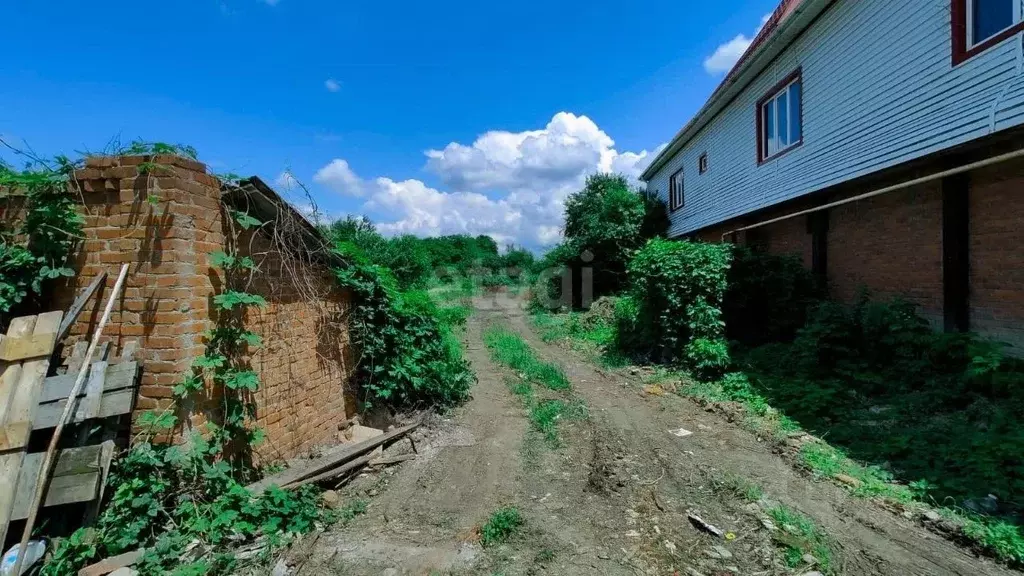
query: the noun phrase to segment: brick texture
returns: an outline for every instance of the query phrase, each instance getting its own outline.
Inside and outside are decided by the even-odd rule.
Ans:
[[[873,299],[887,299],[899,296],[917,304],[921,314],[937,326],[941,326],[943,303],[942,270],[942,198],[939,182],[935,182],[837,207],[830,211],[828,242],[828,275],[830,295],[840,301],[854,302],[861,289],[868,289]]]
[[[75,261],[76,278],[56,290],[54,308],[67,308],[77,293],[103,271],[109,272],[106,287],[95,297],[73,327],[68,343],[89,337],[99,319],[103,302],[123,263],[131,265],[125,289],[104,333],[118,352],[128,341],[138,340],[143,373],[135,414],[172,405],[171,388],[182,380],[196,357],[204,353],[203,333],[212,326],[213,300],[223,281],[209,264],[208,254],[225,248],[225,214],[218,183],[199,162],[177,157],[155,158],[166,167],[148,175],[139,174],[138,167],[147,157],[91,158],[75,175],[83,192],[84,240]],[[300,293],[268,239],[260,236],[239,246],[252,247],[252,254],[262,268],[249,291],[263,295],[270,304],[265,310],[250,313],[249,325],[264,338],[265,347],[252,355],[251,363],[262,379],[257,398],[258,423],[267,433],[267,440],[259,449],[259,457],[272,460],[287,458],[335,440],[339,425],[354,409],[353,392],[347,388],[354,365],[352,348],[344,320],[350,297],[334,288],[326,267],[312,271],[303,282],[307,289]],[[194,426],[216,417],[213,403],[196,407],[186,418]],[[0,214],[7,220],[18,213],[17,201],[0,202]]]
[[[986,168],[971,174],[969,203],[970,221],[970,317],[972,330],[1013,345],[1019,350],[1024,350],[1024,204],[1020,193],[1024,183],[1024,162],[1016,161]]]

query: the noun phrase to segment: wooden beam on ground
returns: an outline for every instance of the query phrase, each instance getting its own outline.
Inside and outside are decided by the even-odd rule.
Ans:
[[[57,335],[57,342],[62,341],[67,335],[70,329],[92,296],[98,289],[106,279],[107,273],[105,270],[98,274],[93,280],[77,297],[61,322]]]
[[[305,485],[330,480],[354,471],[369,464],[377,456],[369,454],[347,463],[337,468],[330,469],[314,476],[283,486],[281,487],[286,490],[293,490]]]
[[[4,542],[14,506],[15,490],[9,488],[17,486],[24,459],[29,431],[38,407],[38,401],[44,379],[49,367],[52,350],[43,356],[22,362],[0,362],[0,420],[10,445],[6,452],[0,453],[0,485],[8,489],[0,489],[0,542]],[[47,334],[55,335],[59,327],[63,313],[53,312],[37,316],[12,319],[7,336],[13,338]],[[24,434],[24,438],[11,438],[10,430],[21,430]]]
[[[113,452],[113,442],[109,441],[101,445],[62,450],[55,464],[53,475],[48,488],[44,506],[47,507],[92,501],[98,498],[102,482],[109,467]],[[25,456],[16,490],[11,520],[18,520],[26,518],[38,483],[40,471],[45,453],[33,453]]]
[[[328,454],[312,461],[303,467],[291,468],[277,474],[265,478],[246,487],[255,494],[260,494],[273,485],[282,486],[294,484],[338,467],[352,460],[360,457],[377,448],[394,442],[419,426],[420,422],[415,423],[395,430],[382,435],[348,447],[333,454]]]

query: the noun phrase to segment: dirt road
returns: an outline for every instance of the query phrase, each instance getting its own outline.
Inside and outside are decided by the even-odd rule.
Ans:
[[[689,576],[807,574],[823,569],[810,557],[787,568],[780,545],[792,536],[766,518],[765,510],[781,504],[810,518],[828,538],[832,551],[830,573],[854,575],[982,576],[1018,573],[974,556],[912,522],[797,471],[751,433],[683,397],[642,395],[640,382],[626,371],[603,371],[561,347],[541,342],[516,301],[500,297],[477,299],[466,333],[467,355],[479,379],[471,402],[446,419],[435,422],[421,442],[420,457],[387,474],[366,477],[348,487],[345,497],[370,496],[369,512],[347,526],[327,532],[298,554],[299,574],[395,575],[400,574],[610,574],[680,574]],[[590,416],[586,421],[562,424],[564,447],[553,451],[529,427],[524,409],[508,388],[509,373],[492,362],[482,342],[482,331],[492,322],[507,325],[524,338],[541,358],[562,367],[572,382],[574,393],[588,405]],[[510,543],[485,549],[479,545],[479,527],[493,510],[506,505],[516,506],[526,518],[525,530]],[[687,516],[691,513],[736,537],[724,540],[695,527]],[[759,486],[764,494],[743,495],[744,486]],[[681,427],[694,433],[683,438],[669,433]]]

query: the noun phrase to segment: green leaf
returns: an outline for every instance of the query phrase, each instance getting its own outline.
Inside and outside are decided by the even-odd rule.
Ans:
[[[265,307],[267,303],[263,296],[230,290],[214,297],[214,301],[217,306],[226,310],[232,310],[237,307],[250,306]]]
[[[233,210],[232,215],[235,220],[243,229],[248,230],[257,226],[261,226],[263,222],[251,216],[245,212]]]

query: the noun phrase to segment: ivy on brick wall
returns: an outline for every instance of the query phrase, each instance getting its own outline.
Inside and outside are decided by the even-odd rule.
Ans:
[[[68,264],[75,247],[81,237],[83,220],[76,210],[73,192],[73,174],[77,164],[64,157],[58,157],[51,162],[33,161],[20,170],[0,161],[0,195],[24,196],[24,216],[18,224],[0,223],[0,324],[16,306],[33,296],[39,297],[43,292],[45,282],[56,278],[73,276],[74,272]]]

